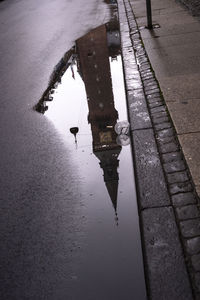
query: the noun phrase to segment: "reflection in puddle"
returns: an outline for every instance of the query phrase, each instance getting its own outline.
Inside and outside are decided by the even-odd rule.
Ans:
[[[78,70],[85,84],[89,111],[88,118],[88,122],[91,126],[93,145],[93,151],[95,155],[100,161],[100,165],[103,170],[104,181],[114,207],[116,211],[117,205],[118,183],[119,178],[117,170],[119,163],[118,157],[122,147],[116,143],[117,135],[114,129],[118,118],[118,111],[115,109],[110,70],[109,53],[109,49],[107,45],[107,29],[105,25],[102,25],[78,40],[76,44],[77,48],[77,52]],[[120,43],[116,43],[116,48],[111,47],[112,51],[112,58],[116,58],[119,52]],[[108,40],[112,42],[112,35],[108,34]],[[119,32],[114,35],[119,40]]]
[[[137,210],[131,152],[129,141],[129,125],[127,121],[126,101],[124,88],[122,66],[120,51],[120,40],[119,29],[115,10],[112,22],[98,27],[76,41],[76,45],[64,57],[57,66],[51,78],[49,86],[35,108],[39,113],[44,113],[54,124],[63,137],[68,150],[78,167],[79,172],[83,179],[85,192],[83,199],[86,207],[85,214],[88,219],[87,244],[82,265],[77,267],[75,272],[76,282],[70,285],[70,299],[81,299],[84,292],[84,299],[112,299],[121,300],[138,299],[142,300],[146,298]],[[90,281],[90,288],[86,287]]]

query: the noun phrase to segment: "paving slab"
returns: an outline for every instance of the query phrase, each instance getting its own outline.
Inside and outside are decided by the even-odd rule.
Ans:
[[[143,27],[141,27],[141,31],[142,37],[143,39],[147,38],[151,38],[157,36],[163,37],[166,36],[171,36],[179,34],[185,34],[193,32],[199,32],[200,30],[199,26],[199,22],[194,19],[190,21],[192,22],[188,24],[183,24],[165,27],[161,27],[155,28],[152,30],[148,30],[147,28]]]
[[[134,1],[130,0],[137,22],[140,27],[141,36],[151,64],[162,91],[165,100],[167,104],[172,121],[179,136],[179,140],[196,187],[197,193],[200,195],[200,126],[200,120],[199,116],[200,110],[200,83],[200,24],[199,20],[191,15],[188,10],[174,0],[152,0],[152,8],[153,24],[159,24],[160,28],[156,28],[151,31],[143,27],[147,24],[146,15],[146,1],[142,0]]]
[[[142,220],[144,228],[144,238],[146,246],[146,253],[147,266],[150,276],[149,275],[150,295],[150,299],[159,300],[175,300],[179,299],[184,300],[189,300],[193,298],[182,252],[181,244],[180,242],[174,215],[172,208],[165,207],[161,208],[147,209],[142,212]]]
[[[154,207],[158,207],[166,205],[170,205],[170,201],[165,180],[157,148],[155,141],[154,135],[152,129],[144,129],[140,130],[136,130],[132,132],[133,142],[133,146],[136,159],[135,160],[135,167],[137,175],[136,178],[139,190],[140,190],[140,204],[141,208]],[[159,180],[154,180],[155,177]]]
[[[171,116],[174,121],[175,119],[175,127],[178,134],[191,133],[200,132],[200,117],[199,119],[200,113],[200,97],[199,99],[193,100],[185,100],[181,102],[178,103],[170,102],[168,104],[169,111]],[[200,152],[199,150],[199,154],[200,156]]]
[[[194,182],[195,184],[198,188],[197,192],[199,193],[199,189],[200,173],[200,149],[199,151],[200,143],[200,132],[195,133],[185,134],[179,135],[179,139],[181,144],[182,145],[184,154],[188,165]]]
[[[162,81],[160,81],[160,86],[164,96],[165,101],[168,102],[183,102],[188,101],[186,102],[191,102],[191,100],[195,100],[199,98],[200,96],[200,84],[196,84],[200,81],[200,73],[196,73],[192,74],[187,74],[176,76],[176,84],[172,81],[170,77],[166,77],[162,78]]]
[[[200,31],[198,31],[197,33],[196,31],[195,37],[193,32],[185,33],[176,33],[178,34],[160,36],[159,33],[155,34],[152,33],[152,36],[147,38],[144,38],[145,42],[145,47],[148,52],[148,49],[165,48],[169,49],[173,47],[174,46],[188,45],[191,46],[191,43],[199,45],[200,35]],[[191,51],[190,54],[194,52],[192,51]]]

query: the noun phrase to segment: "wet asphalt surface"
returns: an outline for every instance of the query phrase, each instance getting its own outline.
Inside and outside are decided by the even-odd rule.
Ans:
[[[88,252],[85,258],[83,250],[87,248],[88,238],[88,220],[85,216],[85,200],[88,196],[85,191],[85,183],[74,155],[74,148],[67,147],[62,135],[51,120],[35,112],[32,108],[40,98],[48,83],[49,77],[54,67],[66,51],[70,49],[74,41],[92,28],[104,23],[108,20],[109,10],[105,5],[89,0],[87,8],[80,5],[80,9],[72,13],[76,3],[68,1],[42,1],[18,1],[14,3],[8,0],[0,4],[1,42],[0,52],[1,68],[0,72],[1,114],[0,122],[1,134],[1,160],[0,164],[1,174],[0,182],[1,192],[1,226],[0,233],[1,245],[0,254],[1,282],[0,299],[6,299],[108,299],[113,299],[105,291],[117,291],[115,283],[105,282],[106,289],[100,294],[94,296],[95,290],[90,288],[91,281],[95,274],[88,272],[90,280],[85,279],[83,270],[81,285],[77,288],[77,275],[81,265],[85,263],[86,269],[93,253]],[[96,274],[96,280],[99,292],[104,270],[102,264],[101,272]],[[122,272],[115,262],[109,265],[116,272]],[[124,298],[123,292],[118,299],[129,299],[129,294]],[[99,257],[94,255],[93,266]],[[92,245],[91,250],[96,248],[97,242]],[[75,22],[79,15],[80,23]],[[84,298],[83,293],[89,295]],[[113,286],[110,290],[109,283]]]

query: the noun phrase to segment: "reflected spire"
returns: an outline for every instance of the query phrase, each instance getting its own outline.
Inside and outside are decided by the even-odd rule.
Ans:
[[[110,68],[108,42],[107,26],[103,25],[93,30],[78,40],[76,44],[78,56],[78,68],[85,85],[87,96],[89,112],[88,117],[88,121],[91,125],[93,141],[93,152],[100,162],[100,165],[103,171],[104,182],[115,211],[115,217],[116,223],[118,226],[117,205],[118,186],[119,176],[117,171],[119,164],[118,156],[122,148],[116,142],[117,135],[114,128],[118,118],[118,113],[114,105],[114,101]]]

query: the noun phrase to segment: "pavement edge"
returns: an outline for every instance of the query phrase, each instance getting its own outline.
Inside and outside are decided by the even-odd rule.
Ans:
[[[118,0],[123,63],[129,115],[131,126],[132,143],[135,168],[138,203],[144,260],[144,264],[148,296],[152,299],[194,299],[200,299],[200,224],[199,199],[197,195],[172,122],[160,89],[143,44],[138,26],[129,0]]]

